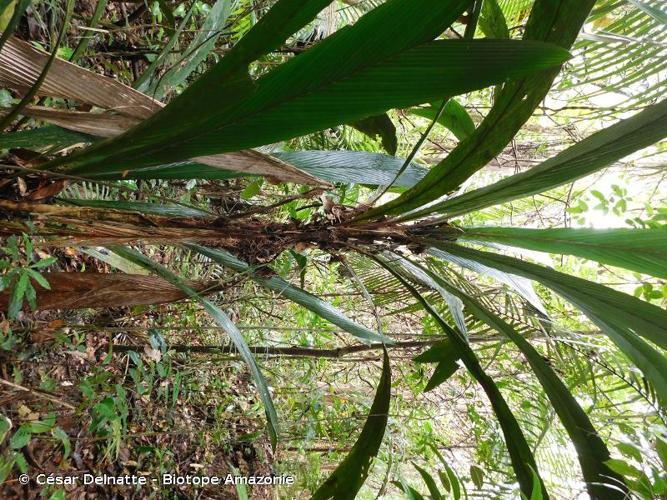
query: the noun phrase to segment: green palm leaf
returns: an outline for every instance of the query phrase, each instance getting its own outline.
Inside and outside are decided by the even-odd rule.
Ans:
[[[667,312],[655,306],[634,297],[595,283],[510,257],[472,249],[456,245],[430,242],[441,250],[431,252],[436,256],[448,261],[451,255],[469,259],[499,270],[516,274],[539,282],[557,293],[575,305],[600,327],[621,350],[629,358],[642,370],[647,378],[653,382],[664,404],[667,403],[667,358],[639,337],[644,337],[662,348],[667,348]]]
[[[656,20],[665,25],[667,25],[667,12],[664,11],[646,2],[638,0],[628,0],[628,1],[647,14]]]
[[[204,22],[178,61],[172,65],[159,79],[146,86],[146,93],[159,100],[166,94],[185,82],[188,78],[206,58],[213,49],[230,15],[238,2],[234,0],[217,0],[210,9]]]
[[[414,463],[412,464],[418,472],[422,478],[428,489],[431,496],[432,500],[440,500],[444,498],[444,496],[440,492],[434,479],[426,470]]]
[[[406,51],[384,63],[369,65],[366,70],[356,69],[353,77],[346,75],[338,80],[329,81],[320,89],[313,89],[303,83],[310,79],[295,79],[304,68],[293,68],[296,64],[287,63],[259,81],[256,92],[241,101],[242,107],[231,121],[209,122],[206,130],[199,133],[193,130],[185,139],[160,140],[160,150],[143,145],[129,156],[125,153],[119,154],[133,138],[132,130],[116,139],[72,157],[73,173],[103,172],[124,166],[134,168],[159,164],[199,156],[241,150],[294,137],[380,113],[392,108],[400,108],[422,103],[447,94],[455,95],[501,82],[507,78],[558,64],[567,57],[566,53],[550,46],[535,42],[477,40],[473,41],[434,41]],[[302,94],[289,99],[281,96],[298,86],[305,87]],[[313,70],[305,55],[292,60]],[[102,152],[108,148],[115,150],[106,157]],[[94,155],[101,159],[89,163],[87,159]],[[194,122],[192,127],[199,127],[199,122]]]
[[[432,201],[452,191],[501,152],[531,115],[547,93],[561,67],[557,67],[507,83],[499,94],[491,110],[472,136],[462,142],[419,183],[396,199],[367,212],[363,217],[370,218],[386,214],[401,214]],[[568,49],[572,45],[595,0],[580,1],[576,0],[537,0],[534,5],[524,33],[524,40],[543,40]]]
[[[43,127],[19,131],[10,133],[0,134],[0,149],[21,148],[29,148],[33,150],[39,150],[52,148],[57,149],[65,148],[78,143],[87,143],[92,142],[97,139],[87,135],[78,133],[55,126],[50,125]]]
[[[403,165],[404,159],[383,154],[358,151],[294,151],[292,152],[277,152],[272,155],[310,174],[328,181],[374,185],[389,185]],[[426,175],[427,169],[411,162],[408,167],[399,177],[394,185],[400,187],[410,187],[415,184]]]
[[[460,239],[471,241],[489,241],[544,252],[574,255],[599,262],[624,268],[657,277],[667,279],[667,227],[644,229],[577,229],[565,228],[543,229],[531,229],[504,227],[480,227],[476,228],[466,228]]]
[[[370,409],[369,415],[359,436],[352,449],[345,459],[339,464],[331,475],[313,494],[312,500],[341,499],[353,499],[365,481],[369,473],[372,458],[377,455],[384,435],[387,423],[391,393],[391,369],[386,348],[383,355],[383,364],[382,373],[374,400]]]
[[[364,184],[373,186],[389,185],[405,162],[402,158],[372,152],[339,150],[335,151],[312,150],[310,151],[296,151],[274,152],[271,155],[305,172],[324,180],[334,182]],[[86,175],[92,179],[116,180],[131,179],[228,179],[252,174],[217,168],[200,163],[187,161],[161,166],[122,172]],[[76,144],[95,142],[97,138],[71,131],[55,126],[44,127],[0,135],[2,147],[11,148],[28,147],[32,149],[63,148]],[[426,175],[427,169],[411,162],[393,185],[397,187],[411,187]]]
[[[581,60],[581,64],[568,68],[557,89],[567,94],[569,106],[582,106],[586,111],[578,116],[579,119],[592,119],[613,116],[619,112],[635,110],[665,96],[665,80],[659,76],[665,70],[666,39],[664,3],[633,0],[622,2],[614,0],[600,0],[589,19],[589,25],[573,48],[573,53]],[[617,99],[612,106],[601,105],[595,102],[596,97],[612,93],[621,98],[619,103]],[[625,91],[632,87],[632,92]]]
[[[501,180],[489,186],[477,189],[434,205],[424,212],[438,211],[453,216],[545,191],[583,177],[602,168],[628,155],[651,145],[667,136],[667,99],[629,118],[621,121],[612,126],[598,132],[540,164],[526,171]]]
[[[465,139],[474,133],[475,126],[471,118],[464,107],[453,99],[449,99],[446,104],[442,112],[438,118],[437,123],[448,129],[460,140]],[[441,102],[435,102],[426,107],[419,107],[410,109],[411,113],[431,120],[435,119],[441,106]]]
[[[536,311],[540,312],[543,316],[547,317],[548,313],[540,298],[535,291],[531,281],[521,276],[503,271],[496,268],[481,264],[480,262],[455,255],[448,255],[447,260],[464,268],[471,270],[476,273],[488,276],[505,285],[515,292],[528,302]],[[415,270],[411,270],[412,274],[416,274]],[[410,263],[404,263],[407,267]]]
[[[151,214],[161,216],[186,217],[204,217],[211,216],[211,213],[191,206],[173,203],[166,203],[162,204],[119,200],[103,200],[95,199],[89,200],[85,199],[63,198],[59,198],[59,201],[76,206],[81,206],[97,208],[105,208],[115,210],[123,210],[146,214]]]
[[[219,249],[213,249],[194,244],[187,244],[186,247],[210,258],[217,263],[241,273],[245,273],[256,282],[263,286],[308,309],[355,336],[366,343],[377,342],[392,344],[392,339],[371,330],[350,320],[337,308],[302,289],[292,285],[278,276],[265,277],[256,272],[251,266],[229,253]]]
[[[484,0],[479,21],[479,26],[482,32],[489,38],[497,38],[495,39],[509,38],[509,31],[505,17],[501,8],[496,0]]]
[[[523,433],[509,407],[492,378],[487,375],[474,352],[462,335],[451,328],[415,288],[390,263],[375,256],[374,260],[392,274],[417,300],[425,311],[432,317],[447,336],[453,349],[457,352],[461,360],[471,374],[483,388],[493,408],[495,414],[502,428],[511,461],[523,494],[530,495],[533,488],[533,471],[537,471],[537,465]],[[544,498],[548,498],[547,493],[542,481],[542,492]]]
[[[87,50],[88,46],[94,37],[94,31],[83,35],[80,40],[69,59],[73,63],[77,61],[85,52]],[[93,13],[87,27],[95,29],[104,14],[108,0],[97,0]]]
[[[497,315],[487,309],[474,297],[454,287],[435,274],[420,266],[419,268],[423,273],[427,273],[431,283],[424,283],[430,286],[434,285],[445,288],[460,299],[470,313],[511,340],[523,354],[540,382],[572,441],[575,446],[585,481],[591,498],[625,498],[625,493],[620,489],[623,485],[622,478],[613,472],[605,463],[611,456],[605,444],[600,438],[585,412],[565,385],[533,346],[510,325]],[[612,481],[611,487],[606,485]],[[413,266],[417,265],[409,262]]]
[[[569,56],[564,50],[538,42],[502,41],[430,41],[454,21],[467,2],[460,0],[439,1],[431,0],[391,0],[364,17],[352,27],[339,31],[303,54],[289,61],[255,82],[251,82],[246,74],[222,88],[207,88],[204,95],[198,81],[185,93],[198,95],[200,101],[220,100],[220,107],[202,106],[201,102],[186,109],[178,98],[162,111],[122,136],[71,156],[67,161],[74,172],[100,172],[123,165],[127,169],[173,162],[203,155],[233,151],[270,143],[379,114],[393,107],[406,107],[502,82],[509,77],[518,76],[559,65]],[[234,54],[233,49],[220,64]],[[218,74],[217,66],[210,72]]]
[[[424,388],[424,392],[431,391],[446,381],[456,372],[459,367],[458,361],[460,356],[457,350],[449,340],[445,340],[436,344],[423,353],[413,359],[417,363],[437,363],[436,367],[431,377]]]

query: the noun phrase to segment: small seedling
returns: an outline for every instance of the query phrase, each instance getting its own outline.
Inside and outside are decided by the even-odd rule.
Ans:
[[[50,289],[49,283],[39,271],[53,264],[57,260],[53,257],[41,258],[37,261],[34,256],[32,240],[25,232],[20,240],[14,235],[7,238],[7,246],[1,248],[4,255],[0,260],[0,271],[5,272],[0,282],[2,289],[10,290],[10,297],[8,307],[8,317],[15,320],[22,308],[24,300],[27,300],[32,310],[37,308],[37,296],[31,280],[32,279],[45,289]],[[21,240],[23,244],[24,250],[23,255],[18,247]]]

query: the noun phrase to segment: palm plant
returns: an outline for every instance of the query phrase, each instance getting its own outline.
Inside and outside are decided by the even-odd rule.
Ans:
[[[216,288],[184,280],[130,246],[175,245],[201,255],[318,314],[368,344],[393,345],[391,332],[374,331],[348,318],[343,311],[273,273],[267,266],[283,252],[313,247],[351,263],[366,297],[371,298],[373,285],[363,278],[369,266],[405,300],[410,295],[437,324],[446,337],[415,360],[437,365],[427,389],[437,387],[463,365],[483,389],[497,417],[521,492],[529,498],[547,498],[548,492],[523,431],[494,380],[486,372],[466,337],[466,321],[481,322],[513,342],[531,367],[572,442],[591,498],[624,498],[628,491],[621,475],[609,466],[610,453],[580,404],[519,328],[483,298],[475,287],[447,272],[452,264],[501,281],[525,279],[537,282],[566,299],[588,317],[640,371],[654,390],[660,405],[667,404],[667,313],[655,305],[599,284],[480,247],[508,246],[575,256],[667,279],[667,231],[664,226],[639,229],[526,229],[514,227],[465,227],[459,216],[566,185],[662,140],[667,134],[667,101],[656,102],[665,85],[651,84],[643,99],[628,99],[627,109],[641,103],[643,109],[591,135],[533,167],[488,186],[463,192],[458,188],[503,151],[541,104],[555,83],[562,92],[576,85],[556,79],[572,53],[613,58],[601,35],[578,37],[585,22],[609,16],[616,3],[566,0],[537,0],[533,3],[459,0],[392,0],[344,10],[355,22],[263,74],[250,71],[251,66],[312,22],[331,0],[278,0],[220,61],[165,105],[140,92],[44,53],[3,33],[0,82],[29,96],[3,120],[3,127],[20,114],[49,122],[52,126],[1,135],[1,148],[26,147],[43,152],[34,162],[16,168],[44,177],[34,201],[0,200],[0,210],[9,217],[0,227],[0,235],[29,233],[52,246],[101,247],[158,275],[169,286],[164,301],[193,296],[227,333],[251,371],[266,411],[268,431],[274,446],[280,437],[278,419],[263,375],[237,326],[203,293]],[[85,200],[64,196],[45,204],[69,183],[110,180],[115,187],[130,179],[224,179],[248,175],[311,186],[289,201],[311,198],[341,182],[379,187],[372,200],[351,208],[325,202],[325,213],[308,221],[272,219],[278,205],[222,216],[180,204],[140,203],[106,199]],[[276,151],[272,144],[345,124],[390,140],[393,133],[387,110],[410,109],[432,121],[407,159],[359,151]],[[365,426],[349,455],[315,493],[314,498],[352,498],[361,488],[384,435],[391,392],[390,360],[385,349],[382,377]],[[633,18],[607,22],[607,30],[635,30],[632,45],[658,28],[665,13],[648,3],[631,1],[627,7]],[[414,158],[435,122],[450,128],[460,140],[444,159],[427,169],[414,163]],[[183,84],[205,55],[197,53],[201,40],[181,66],[161,80],[148,73],[136,87],[161,97]],[[492,107],[476,127],[453,96],[495,86]],[[93,105],[104,112],[73,111],[29,105],[33,95],[57,96]],[[233,2],[217,1],[211,22],[223,25]],[[510,28],[527,17],[521,39],[510,39]],[[388,190],[399,195],[384,204],[378,202]],[[665,48],[656,45],[643,63]],[[440,312],[443,301],[450,310],[446,318]],[[639,69],[635,65],[627,80],[634,80]],[[12,20],[26,7],[20,1]],[[569,63],[578,72],[578,58]]]

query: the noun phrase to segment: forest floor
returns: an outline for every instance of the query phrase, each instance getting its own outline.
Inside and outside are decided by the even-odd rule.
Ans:
[[[173,338],[173,331],[159,329],[161,324],[174,325],[164,318],[179,317],[174,304],[144,308],[117,307],[97,314],[93,310],[22,312],[19,321],[1,321],[3,348],[0,352],[0,407],[13,426],[0,448],[0,472],[14,461],[14,472],[28,472],[32,480],[24,486],[13,473],[0,488],[2,498],[33,498],[45,493],[44,486],[37,485],[36,474],[64,476],[89,474],[115,476],[132,475],[158,478],[162,474],[218,476],[237,475],[261,476],[271,474],[272,452],[255,411],[239,412],[234,409],[258,406],[254,390],[249,389],[249,375],[234,361],[211,364],[202,354],[175,354],[166,350],[164,334]],[[158,483],[134,490],[126,486],[78,485],[64,486],[68,498],[84,498],[91,494],[117,495],[127,498],[145,498],[152,492],[172,490],[175,495],[195,496],[195,488],[186,486],[163,489]],[[79,260],[69,257],[65,249],[54,267],[72,271],[100,267],[92,258]],[[239,493],[233,484],[196,489],[198,498],[236,498]],[[134,351],[112,351],[110,344],[142,344]],[[252,498],[269,498],[269,487],[255,486]],[[176,333],[194,343],[197,332],[180,330]]]

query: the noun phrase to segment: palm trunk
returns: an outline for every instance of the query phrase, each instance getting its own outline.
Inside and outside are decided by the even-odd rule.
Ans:
[[[224,249],[252,264],[268,263],[286,249],[312,247],[328,251],[343,251],[353,248],[362,248],[371,252],[394,249],[400,246],[406,246],[417,252],[421,252],[423,238],[455,240],[462,231],[447,224],[402,224],[391,221],[352,223],[354,212],[344,210],[314,217],[307,225],[296,220],[288,222],[272,222],[249,214],[244,217],[207,216],[185,217],[143,214],[129,211],[82,207],[75,207],[0,200],[0,209],[12,213],[12,219],[0,227],[0,235],[18,234],[29,230],[24,220],[31,220],[32,234],[47,237],[49,246],[97,246],[143,244],[175,244],[193,242]]]

